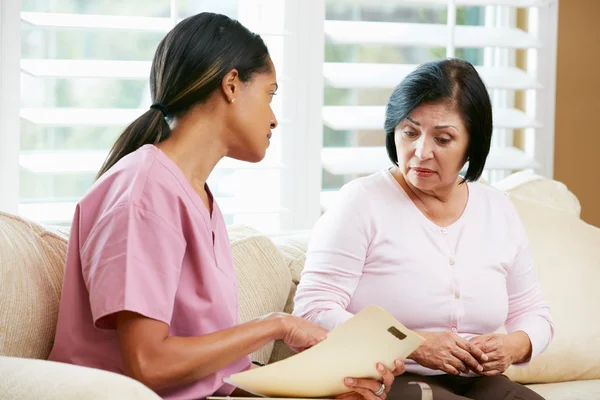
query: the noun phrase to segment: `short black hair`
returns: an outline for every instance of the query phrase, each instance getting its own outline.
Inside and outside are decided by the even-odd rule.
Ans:
[[[491,101],[486,87],[473,65],[466,61],[458,59],[444,59],[423,64],[418,67],[405,78],[395,89],[390,98],[386,108],[386,115],[384,127],[386,135],[386,146],[389,158],[398,167],[398,160],[395,143],[395,128],[415,110],[419,105],[449,101],[461,115],[469,136],[469,144],[467,150],[467,159],[469,164],[464,181],[476,181],[482,174],[490,148],[493,126]]]

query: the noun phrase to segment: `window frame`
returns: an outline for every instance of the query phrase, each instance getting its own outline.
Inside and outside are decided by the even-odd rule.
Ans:
[[[19,161],[20,139],[20,68],[21,46],[20,21],[21,0],[0,0],[0,210],[12,213],[17,213],[19,200]]]

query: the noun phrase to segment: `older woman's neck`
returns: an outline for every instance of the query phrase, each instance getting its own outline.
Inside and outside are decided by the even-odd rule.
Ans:
[[[417,197],[424,202],[435,200],[435,201],[446,204],[450,203],[455,202],[458,196],[468,190],[465,184],[460,185],[460,180],[457,180],[454,184],[442,186],[437,187],[431,190],[422,190],[417,188],[413,186],[408,182],[406,183]]]

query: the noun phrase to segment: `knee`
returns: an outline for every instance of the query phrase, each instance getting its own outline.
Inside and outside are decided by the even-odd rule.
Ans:
[[[423,382],[412,381],[410,382],[398,382],[393,385],[391,391],[388,393],[387,400],[433,400],[433,396],[432,389],[428,384]]]
[[[487,377],[481,377],[471,388],[466,396],[472,398],[478,399],[503,400],[545,400],[540,395],[525,386],[511,380],[504,375],[497,375],[499,376]]]

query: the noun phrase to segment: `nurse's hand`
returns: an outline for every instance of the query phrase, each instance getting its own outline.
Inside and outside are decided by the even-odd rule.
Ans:
[[[285,334],[282,339],[291,349],[299,352],[307,349],[317,344],[326,339],[328,331],[325,329],[304,319],[296,317],[290,315],[286,318],[283,319],[285,327]]]
[[[284,313],[273,313],[267,318],[272,318],[279,321],[280,330],[279,339],[288,345],[292,350],[300,352],[309,348],[317,344],[326,339],[328,331],[321,327],[306,320]]]
[[[400,360],[395,360],[395,371],[391,371],[382,364],[378,364],[377,368],[382,377],[381,381],[370,379],[365,379],[347,378],[344,383],[351,392],[335,397],[340,400],[385,400],[392,387],[394,381],[394,377],[404,373],[405,369],[404,362]]]

